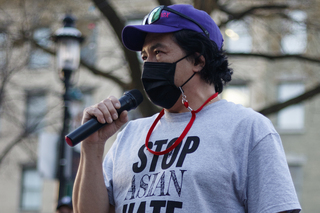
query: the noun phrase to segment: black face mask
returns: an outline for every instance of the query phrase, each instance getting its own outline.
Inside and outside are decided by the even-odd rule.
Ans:
[[[190,55],[184,57],[173,63],[155,62],[145,62],[143,68],[142,81],[144,88],[150,100],[155,104],[164,108],[169,109],[176,103],[180,96],[181,92],[179,88],[174,84],[174,80],[176,65],[179,62]],[[180,86],[180,88],[186,84],[195,74],[195,72],[184,84]]]

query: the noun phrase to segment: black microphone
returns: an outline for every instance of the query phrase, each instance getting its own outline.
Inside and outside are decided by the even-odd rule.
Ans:
[[[65,139],[68,145],[73,147],[92,134],[98,130],[102,127],[108,123],[103,124],[98,122],[96,118],[93,118],[88,121],[70,133],[66,136],[65,135]],[[140,91],[136,89],[134,89],[129,91],[124,93],[124,94],[119,100],[121,106],[117,111],[118,115],[119,115],[125,110],[130,111],[128,110],[134,109],[143,101],[143,97]]]

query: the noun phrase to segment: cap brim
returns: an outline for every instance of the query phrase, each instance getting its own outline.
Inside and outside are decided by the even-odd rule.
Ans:
[[[125,27],[122,32],[122,41],[125,47],[133,51],[141,51],[147,33],[168,33],[175,32],[183,29],[181,28],[180,28],[169,26],[153,24],[151,25],[130,25]]]

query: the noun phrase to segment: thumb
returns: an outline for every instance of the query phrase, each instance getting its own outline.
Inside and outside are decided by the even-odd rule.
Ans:
[[[116,120],[114,121],[116,126],[120,129],[121,125],[122,127],[127,121],[128,123],[128,113],[126,110],[124,111],[120,114],[120,117]]]

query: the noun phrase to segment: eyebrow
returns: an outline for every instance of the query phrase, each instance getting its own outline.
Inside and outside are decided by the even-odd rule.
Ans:
[[[165,47],[167,46],[162,43],[157,43],[153,45],[149,48],[151,51],[152,51],[157,48],[167,48]],[[144,50],[142,50],[141,53],[142,54],[146,53],[146,51]]]

